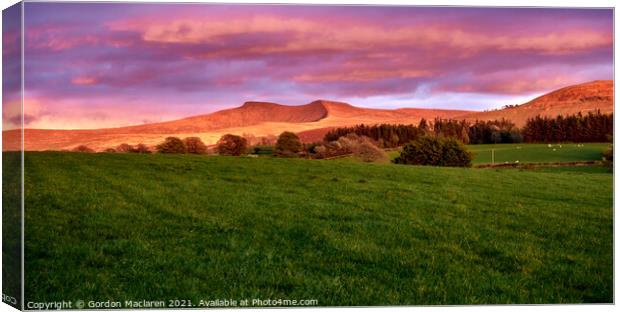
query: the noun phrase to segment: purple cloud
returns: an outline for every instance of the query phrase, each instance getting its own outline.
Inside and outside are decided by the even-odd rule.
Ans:
[[[26,30],[26,80],[27,96],[44,108],[46,122],[32,123],[38,127],[52,126],[55,116],[62,120],[68,104],[73,111],[74,127],[86,124],[79,116],[106,115],[105,122],[93,126],[140,123],[145,119],[175,118],[209,112],[226,107],[237,106],[248,100],[286,100],[286,104],[299,104],[318,98],[339,100],[381,98],[377,106],[406,105],[403,97],[411,96],[411,103],[421,102],[415,96],[421,88],[438,96],[443,93],[484,94],[486,99],[498,98],[497,104],[490,100],[468,108],[481,109],[505,105],[498,100],[508,95],[514,96],[544,92],[564,85],[598,79],[611,79],[613,75],[612,9],[560,9],[384,7],[268,5],[154,4],[109,4],[27,3]],[[444,108],[461,107],[459,103],[446,103]],[[61,123],[71,128],[71,120]]]

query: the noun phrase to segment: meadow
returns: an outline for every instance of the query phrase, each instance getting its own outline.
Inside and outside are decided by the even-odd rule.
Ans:
[[[594,161],[600,161],[602,152],[610,147],[610,143],[582,143],[552,144],[536,144],[516,143],[514,144],[476,144],[467,145],[467,149],[474,154],[474,158],[472,162],[474,165],[485,164],[491,164],[493,160],[492,154],[494,151],[494,163],[497,164],[520,162],[518,163],[544,163],[567,162]],[[400,154],[400,150],[393,150],[387,153],[392,160]]]
[[[543,163],[566,162],[591,161],[601,160],[601,152],[609,148],[611,144],[605,143],[568,143],[564,144],[490,144],[468,145],[468,149],[474,153],[474,164],[486,164],[492,162],[492,150],[495,154],[495,163],[513,163],[518,161],[520,163]]]
[[[321,306],[360,305],[392,305],[613,302],[613,175],[599,170],[545,170],[445,168],[296,159],[147,154],[95,154],[28,151],[25,156],[26,221],[26,301],[83,300],[193,300],[225,298],[234,299],[316,299]]]

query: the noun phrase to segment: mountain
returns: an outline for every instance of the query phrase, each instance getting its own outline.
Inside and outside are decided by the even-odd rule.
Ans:
[[[435,117],[450,118],[469,112],[454,110],[405,109],[390,110],[386,109],[371,109],[356,107],[346,103],[322,100],[318,100],[305,105],[291,106],[265,102],[247,102],[240,107],[219,111],[214,113],[165,122],[125,127],[87,130],[67,130],[25,129],[25,150],[56,150],[71,149],[79,145],[85,145],[96,150],[117,146],[121,143],[155,145],[163,141],[168,135],[181,137],[198,136],[208,145],[215,144],[221,136],[228,133],[239,134],[248,134],[257,137],[279,134],[284,131],[301,132],[314,129],[328,129],[341,126],[350,126],[362,123],[368,124],[387,123],[416,123],[422,118],[431,119]],[[19,130],[3,131],[3,150],[19,150]]]
[[[512,107],[499,110],[466,114],[459,117],[469,120],[491,120],[504,118],[510,120],[520,127],[524,126],[528,118],[534,117],[538,115],[552,117],[559,115],[570,115],[580,113],[594,112],[598,110],[602,113],[613,113],[614,104],[614,91],[613,81],[609,80],[596,81],[565,87],[538,97],[526,103]]]
[[[322,101],[316,101],[309,104],[296,106],[290,106],[267,102],[246,102],[240,107],[219,111],[211,114],[195,116],[173,121],[111,129],[118,133],[136,132],[141,133],[200,133],[220,129],[229,128],[246,127],[269,122],[292,123],[306,123],[319,121],[327,116],[328,111]]]
[[[483,112],[452,110],[410,108],[390,109],[373,109],[357,107],[346,103],[323,100],[319,100],[303,105],[290,106],[266,102],[247,102],[239,107],[187,118],[165,122],[125,127],[87,130],[65,130],[25,129],[26,150],[56,150],[71,149],[79,145],[85,145],[97,150],[114,147],[122,143],[156,145],[168,136],[186,137],[191,136],[198,136],[208,145],[215,144],[220,137],[226,133],[245,134],[257,137],[275,135],[285,131],[297,132],[305,143],[320,140],[326,132],[335,127],[350,126],[358,124],[398,123],[409,124],[416,124],[423,118],[431,120],[437,117],[442,118],[477,120],[510,119],[519,126],[523,126],[528,118],[538,115],[553,116],[599,110],[604,113],[613,112],[613,81],[595,81],[556,90],[524,104],[509,108]],[[20,131],[16,130],[3,131],[3,150],[18,150]]]

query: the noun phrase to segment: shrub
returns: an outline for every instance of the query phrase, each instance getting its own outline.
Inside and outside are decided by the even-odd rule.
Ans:
[[[134,151],[134,147],[126,143],[123,143],[116,147],[116,151],[122,153],[130,153]]]
[[[365,162],[376,162],[385,161],[388,159],[387,155],[384,150],[378,147],[369,140],[365,139],[360,142],[353,149],[353,154],[359,159]]]
[[[102,152],[107,153],[115,153],[117,152],[116,149],[112,148],[107,148]]]
[[[291,132],[286,131],[281,133],[276,143],[275,149],[275,153],[277,156],[290,157],[294,157],[298,156],[298,154],[302,149],[302,145],[299,138],[296,134]]]
[[[471,167],[471,163],[473,156],[460,141],[454,138],[436,137],[424,136],[404,146],[400,156],[395,159],[393,163],[402,164],[425,165],[438,166],[461,167]]]
[[[176,137],[167,137],[164,142],[163,142],[156,146],[157,151],[160,153],[186,153],[186,147],[183,141],[180,139]]]
[[[351,154],[353,153],[352,147],[352,141],[350,138],[357,135],[353,134],[348,134],[348,135],[341,137],[334,141],[325,143],[323,145],[315,146],[314,149],[315,153],[312,157],[321,159]]]
[[[220,139],[217,143],[217,150],[220,155],[225,155],[238,156],[247,153],[247,140],[240,136],[235,135],[231,134],[226,134],[220,138]]]
[[[80,145],[72,149],[73,152],[92,153],[94,153],[94,150],[85,145]]]
[[[151,151],[146,145],[141,143],[134,146],[131,145],[126,143],[123,143],[116,147],[115,151],[117,152],[124,153],[151,153]]]
[[[200,154],[206,154],[207,152],[207,146],[203,143],[199,137],[188,137],[184,139],[184,143],[186,147],[187,153]]]
[[[312,144],[307,147],[309,155],[315,158],[327,158],[353,154],[353,155],[363,161],[368,162],[387,160],[387,155],[382,149],[378,147],[378,143],[370,138],[365,136],[360,136],[354,133],[350,133],[338,138],[337,140],[319,145]]]
[[[303,145],[303,149],[305,154],[309,156],[311,156],[317,154],[316,148],[322,145],[322,142],[313,142],[311,143],[307,143]]]
[[[147,145],[140,143],[133,147],[133,148],[132,152],[137,153],[151,153],[151,151]]]

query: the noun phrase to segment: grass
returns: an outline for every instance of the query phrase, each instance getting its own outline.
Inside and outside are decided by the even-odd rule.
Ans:
[[[316,299],[320,305],[389,305],[613,302],[613,183],[612,174],[479,169],[441,168],[293,159],[214,157],[185,155],[26,153],[26,301],[82,300],[146,300],[231,298]]]
[[[550,148],[548,144],[489,144],[467,145],[467,148],[474,153],[473,164],[490,164],[492,161],[492,150],[495,150],[495,163],[513,163],[518,160],[521,163],[544,163],[563,162],[592,161],[601,160],[601,153],[605,150],[609,148],[610,144],[606,143],[583,143],[578,146],[578,144],[569,143],[567,144],[552,144]],[[391,160],[400,155],[400,151],[391,151],[388,154]]]
[[[21,210],[21,154],[14,152],[2,152],[3,167],[2,178],[2,235],[3,239],[2,250],[2,272],[3,294],[16,300],[2,300],[15,307],[21,307],[21,221],[22,217]]]
[[[495,150],[495,163],[513,163],[518,160],[521,163],[543,163],[584,161],[601,160],[601,153],[610,146],[606,143],[585,143],[580,147],[576,144],[570,143],[568,144],[552,144],[550,148],[548,144],[514,144],[480,145],[468,145],[468,149],[475,154],[474,164],[480,164],[491,163],[491,150]]]
[[[601,165],[593,165],[591,166],[575,166],[553,167],[545,167],[530,169],[540,172],[568,173],[571,174],[579,174],[602,173],[609,173],[609,169]]]

